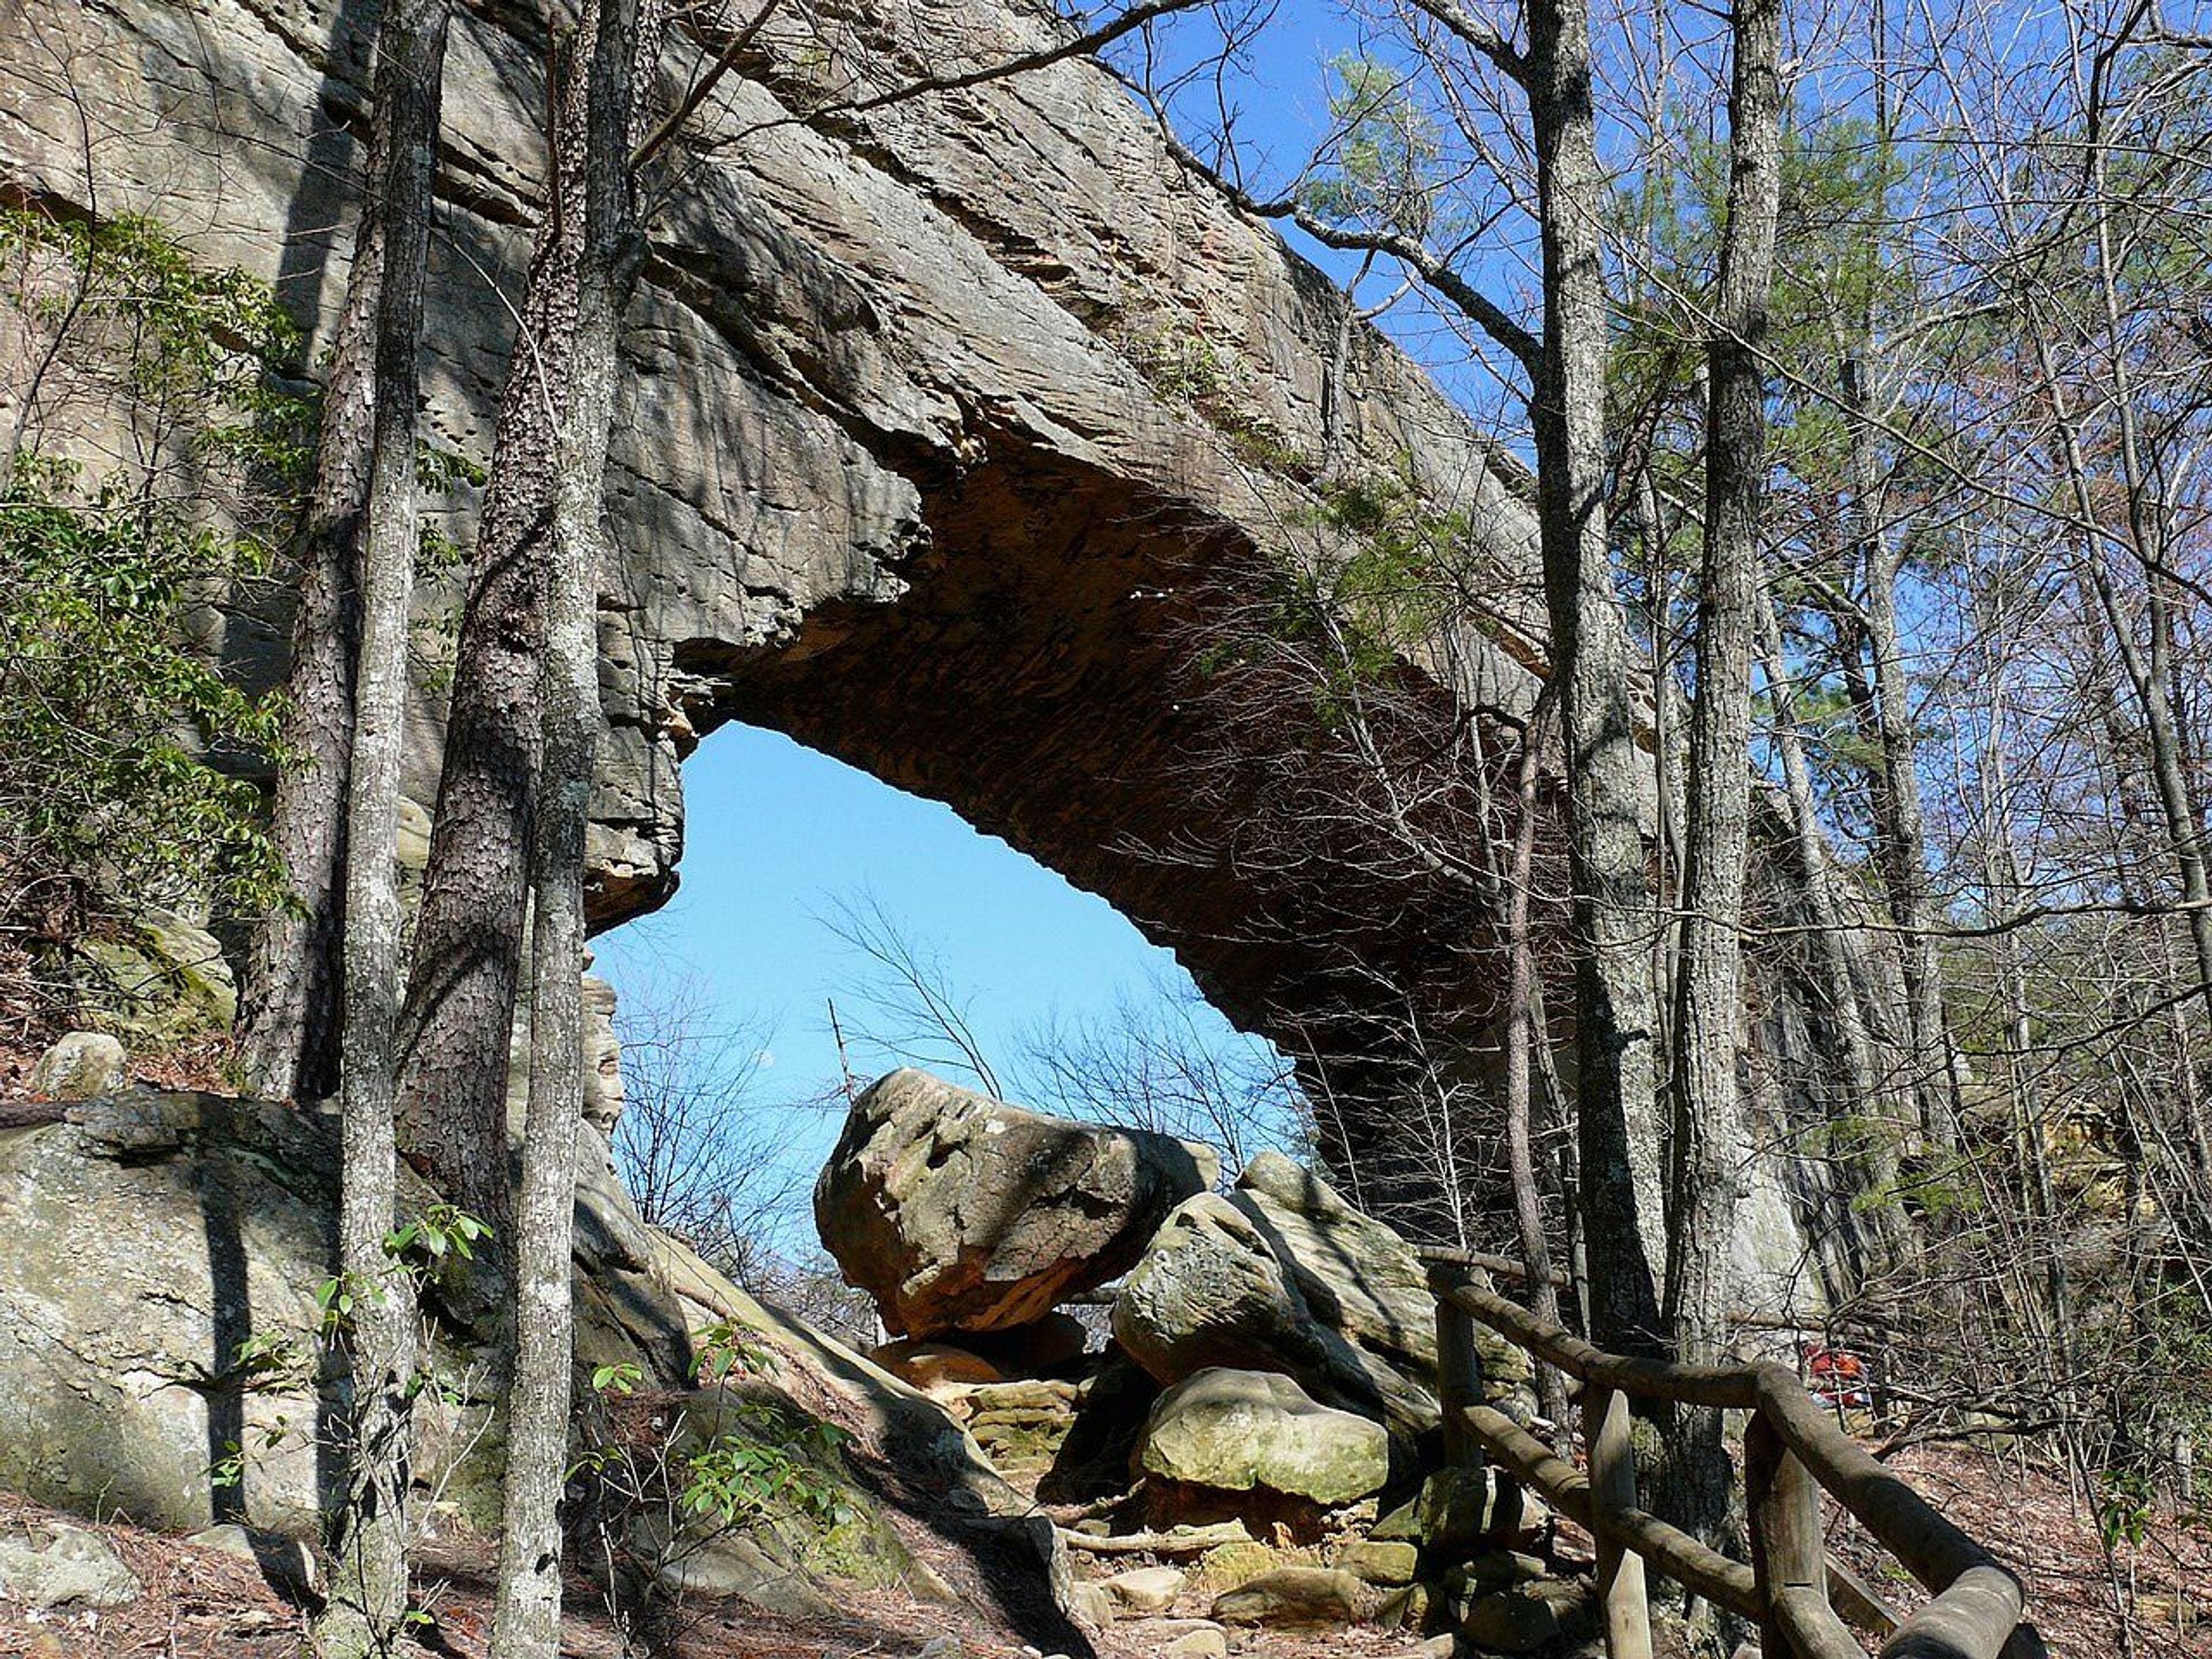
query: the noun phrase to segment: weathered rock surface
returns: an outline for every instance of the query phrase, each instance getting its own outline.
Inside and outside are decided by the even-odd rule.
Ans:
[[[1211,1612],[1213,1619],[1224,1624],[1297,1627],[1352,1622],[1363,1617],[1372,1597],[1367,1587],[1350,1574],[1335,1569],[1305,1566],[1285,1566],[1274,1569],[1217,1597]]]
[[[106,1539],[82,1528],[64,1526],[32,1529],[27,1535],[0,1534],[0,1599],[20,1601],[38,1611],[65,1607],[103,1608],[124,1605],[142,1595],[143,1585]]]
[[[1437,1471],[1425,1480],[1415,1506],[1416,1524],[1423,1547],[1436,1557],[1474,1556],[1538,1538],[1550,1522],[1550,1512],[1540,1498],[1490,1468],[1455,1467]]]
[[[1352,1206],[1325,1180],[1279,1152],[1269,1151],[1255,1157],[1241,1174],[1228,1200],[1253,1223],[1315,1316],[1364,1352],[1425,1383],[1432,1382],[1437,1364],[1435,1304],[1424,1267],[1405,1240],[1392,1228]],[[1532,1376],[1528,1355],[1486,1327],[1476,1327],[1486,1385],[1494,1396],[1510,1392]]]
[[[1172,1384],[1210,1367],[1279,1370],[1293,1377],[1316,1400],[1384,1420],[1407,1440],[1437,1424],[1437,1407],[1431,1390],[1353,1343],[1317,1315],[1259,1226],[1227,1199],[1206,1193],[1177,1207],[1127,1275],[1112,1312],[1112,1331],[1124,1349],[1158,1380]]]
[[[1187,1575],[1174,1567],[1160,1566],[1130,1570],[1103,1580],[1102,1586],[1118,1604],[1138,1614],[1158,1613],[1170,1607],[1188,1582]]]
[[[235,1018],[238,1005],[232,972],[218,940],[204,927],[178,913],[155,908],[142,910],[123,925],[71,943],[65,953],[65,970],[79,1015],[88,1023],[134,1039],[161,1044],[228,1031]]]
[[[1370,1584],[1395,1587],[1410,1584],[1418,1572],[1419,1551],[1413,1542],[1369,1540],[1352,1544],[1340,1553],[1334,1564]]]
[[[80,1101],[117,1091],[127,1085],[127,1055],[119,1040],[104,1032],[71,1031],[62,1036],[40,1055],[27,1080],[31,1091],[56,1100]]]
[[[317,1534],[319,1488],[314,1426],[330,1405],[313,1378],[314,1290],[334,1257],[337,1150],[334,1117],[272,1103],[143,1091],[71,1106],[0,1102],[0,1485],[52,1505],[189,1533],[232,1522],[293,1539]],[[674,1240],[643,1224],[607,1166],[605,1146],[586,1125],[579,1152],[574,1283],[580,1362],[634,1364],[656,1386],[682,1387],[708,1333],[739,1332],[767,1358],[778,1410],[832,1413],[927,1503],[931,1531],[975,1543],[1000,1572],[1028,1578],[1024,1595],[1044,1607],[1070,1605],[1073,1583],[1051,1523],[993,1470],[970,1437],[929,1399],[827,1337],[759,1304]],[[802,1527],[803,1515],[726,1534],[709,1552],[675,1551],[657,1565],[695,1588],[807,1606],[841,1583],[890,1581],[925,1597],[944,1589],[922,1562],[906,1562],[873,1492],[848,1481],[845,1498],[864,1524]],[[482,1470],[463,1456],[481,1425],[482,1353],[459,1310],[489,1306],[482,1286],[440,1280],[428,1363],[439,1383],[418,1405],[417,1472],[473,1519],[496,1520]],[[694,1399],[698,1432],[711,1434],[727,1395],[719,1390]],[[1036,1624],[1037,1639],[1064,1646],[1073,1629],[1059,1618]],[[403,1173],[403,1207],[430,1195]],[[235,1462],[234,1483],[210,1480],[216,1462]]]
[[[1004,1372],[965,1347],[945,1343],[902,1338],[872,1349],[869,1357],[873,1363],[938,1400],[955,1399],[973,1385],[1004,1381]]]
[[[1486,937],[1453,883],[1409,866],[1388,834],[1345,816],[1328,858],[1240,857],[1268,837],[1265,781],[1287,777],[1285,801],[1331,788],[1321,724],[1278,720],[1265,749],[1231,734],[1224,787],[1188,788],[1188,758],[1218,748],[1212,717],[1189,692],[1194,653],[1239,599],[1211,579],[1265,568],[1315,478],[1407,477],[1437,507],[1462,513],[1494,578],[1454,653],[1486,702],[1525,710],[1546,664],[1533,528],[1517,469],[1279,238],[1188,178],[1118,83],[1084,59],[849,113],[852,100],[1050,46],[1059,36],[1045,9],[994,0],[832,0],[805,15],[775,14],[714,100],[682,190],[661,211],[624,344],[629,365],[607,489],[617,547],[601,594],[601,686],[607,718],[590,845],[592,905],[601,924],[650,909],[671,894],[684,833],[679,763],[727,720],[766,725],[935,799],[1103,896],[1181,957],[1231,1017],[1282,1037],[1383,986],[1449,984],[1437,1029],[1473,1047],[1492,1029]],[[321,354],[343,284],[371,32],[354,0],[121,0],[0,9],[0,187],[70,218],[152,214],[198,258],[271,280]],[[532,224],[541,206],[542,55],[516,8],[477,0],[460,8],[448,63],[425,441],[484,464]],[[1349,1150],[1391,1133],[1392,1079],[1364,1033],[1346,1053]],[[438,770],[443,699],[427,680],[412,707],[405,823],[418,839]],[[270,665],[283,619],[235,614],[219,644],[228,661]],[[1275,471],[1245,464],[1221,406],[1296,463]],[[464,540],[479,501],[465,483],[432,509]],[[1161,364],[1205,363],[1212,398],[1176,392]],[[671,54],[672,82],[697,76],[688,43]],[[425,618],[454,598],[426,584]],[[88,147],[78,110],[100,112]]]
[[[817,1230],[848,1280],[874,1295],[884,1321],[894,1331],[922,1338],[952,1330],[994,1331],[1030,1324],[1070,1294],[1107,1283],[1137,1260],[1148,1238],[1177,1203],[1210,1186],[1219,1172],[1211,1151],[1163,1135],[1089,1125],[1024,1110],[908,1067],[881,1078],[856,1100],[814,1193]]]
[[[1487,1595],[1474,1601],[1456,1620],[1460,1634],[1480,1650],[1515,1655],[1534,1651],[1564,1638],[1585,1637],[1593,1632],[1596,1621],[1594,1602],[1587,1583],[1559,1580],[1532,1583]]]
[[[320,1504],[315,1426],[330,1406],[315,1382],[316,1287],[332,1270],[338,1159],[334,1116],[220,1096],[138,1091],[45,1113],[47,1121],[0,1131],[0,1483],[61,1508],[99,1505],[143,1524],[191,1530],[231,1520],[295,1535],[313,1535]],[[680,1375],[689,1351],[682,1319],[650,1272],[651,1245],[588,1129],[579,1151],[578,1354],[587,1364],[627,1360],[658,1375]],[[449,1417],[434,1403],[421,1409],[417,1464],[429,1478],[454,1474],[448,1497],[471,1502],[471,1474],[453,1461],[471,1438],[468,1413]],[[482,1375],[471,1353],[447,1340],[431,1358],[438,1375],[467,1397]],[[430,1195],[410,1175],[403,1176],[403,1205],[412,1209]],[[210,1470],[231,1463],[234,1478],[219,1486]]]
[[[1381,1489],[1389,1473],[1389,1436],[1377,1421],[1317,1405],[1290,1378],[1279,1373],[1213,1369],[1201,1371],[1168,1389],[1156,1403],[1132,1462],[1138,1472],[1190,1486],[1238,1493],[1259,1489],[1331,1508],[1346,1504]]]

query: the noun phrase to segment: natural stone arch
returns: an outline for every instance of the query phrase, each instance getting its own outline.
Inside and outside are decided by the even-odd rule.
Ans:
[[[958,809],[1110,900],[1182,957],[1231,1017],[1266,1030],[1346,996],[1366,958],[1386,981],[1458,994],[1455,1026],[1475,1052],[1488,1012],[1464,951],[1479,919],[1436,894],[1400,893],[1363,919],[1361,888],[1238,860],[1239,797],[1176,798],[1170,760],[1192,746],[1166,629],[1132,594],[1267,554],[1312,477],[1387,470],[1464,511],[1498,573],[1486,659],[1503,698],[1529,696],[1545,661],[1530,518],[1486,437],[1271,232],[1186,178],[1115,82],[1080,59],[845,120],[798,118],[834,82],[878,92],[957,63],[1031,52],[1052,38],[1049,21],[1003,0],[845,1],[803,34],[764,33],[718,119],[746,142],[702,154],[656,217],[654,254],[628,335],[633,374],[609,483],[620,557],[603,597],[603,692],[610,727],[591,851],[600,922],[642,913],[671,890],[682,834],[678,762],[703,725],[738,716],[777,727]],[[365,81],[349,0],[180,0],[180,4],[0,10],[0,185],[67,213],[151,212],[200,258],[285,280],[312,332],[327,329],[340,273],[327,253],[335,129],[360,123]],[[537,204],[538,54],[507,11],[483,0],[455,30],[426,388],[433,441],[484,461],[514,291]],[[420,820],[435,793],[441,697],[424,685],[406,782]],[[1161,395],[1160,363],[1200,362],[1212,383],[1194,400]],[[225,645],[240,660],[267,653],[267,621],[242,612]],[[1238,440],[1258,433],[1288,466],[1247,465]],[[101,117],[88,155],[77,116],[88,106]]]

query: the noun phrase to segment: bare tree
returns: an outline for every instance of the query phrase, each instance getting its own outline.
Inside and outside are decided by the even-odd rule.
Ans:
[[[349,1376],[344,1486],[332,1528],[331,1593],[317,1628],[323,1650],[343,1658],[392,1651],[401,1639],[406,1602],[410,1419],[416,1365],[415,1311],[386,1255],[398,1199],[393,1112],[401,922],[395,863],[406,694],[407,638],[417,536],[416,425],[423,295],[430,237],[443,51],[451,12],[445,0],[393,0],[380,27],[376,80],[378,138],[371,189],[381,272],[376,284],[374,374],[362,571],[362,636],[350,708],[353,721],[345,801],[344,1025],[340,1062],[343,1159],[338,1267],[354,1309],[343,1341]],[[280,1069],[289,1051],[281,1042],[272,1052]]]

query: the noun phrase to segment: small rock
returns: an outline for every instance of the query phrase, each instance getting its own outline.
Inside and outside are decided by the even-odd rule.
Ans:
[[[956,1638],[947,1636],[932,1638],[916,1653],[915,1659],[964,1659],[965,1650],[961,1642]]]
[[[1073,1413],[1080,1394],[1077,1385],[1064,1381],[1044,1379],[1018,1379],[1006,1382],[994,1379],[968,1390],[966,1397],[970,1410],[979,1414],[989,1412],[1027,1412]]]
[[[1381,1517],[1368,1530],[1369,1539],[1377,1541],[1411,1541],[1418,1543],[1421,1537],[1418,1495],[1416,1498],[1402,1504]]]
[[[1115,1600],[1103,1585],[1096,1583],[1078,1583],[1073,1588],[1071,1597],[1073,1611],[1081,1621],[1102,1628],[1115,1622],[1120,1610]]]
[[[1166,1621],[1165,1626],[1157,1632],[1158,1644],[1153,1650],[1168,1659],[1224,1659],[1229,1650],[1226,1633],[1219,1626],[1206,1621],[1193,1620],[1188,1621]]]
[[[877,1364],[912,1386],[942,1401],[971,1386],[1001,1382],[1004,1373],[977,1354],[948,1343],[903,1339],[877,1346],[868,1356]]]
[[[1485,1596],[1474,1601],[1457,1620],[1460,1634],[1478,1648],[1509,1654],[1528,1653],[1562,1637],[1587,1633],[1594,1607],[1587,1585],[1579,1581],[1552,1581],[1529,1584]]]
[[[1502,1543],[1534,1540],[1549,1522],[1549,1511],[1540,1500],[1492,1468],[1449,1468],[1431,1475],[1424,1485],[1418,1501],[1417,1524],[1422,1543],[1439,1556],[1467,1556]]]
[[[1348,1547],[1339,1555],[1336,1565],[1364,1582],[1376,1585],[1395,1587],[1412,1583],[1419,1564],[1419,1548],[1411,1542],[1394,1540],[1375,1541],[1371,1540]]]
[[[29,1535],[0,1535],[0,1597],[23,1602],[37,1612],[70,1604],[94,1608],[112,1607],[130,1602],[142,1594],[143,1586],[111,1545],[99,1535],[74,1527],[57,1526],[48,1529],[33,1529]]]
[[[1381,1603],[1375,1616],[1376,1622],[1385,1626],[1425,1630],[1437,1622],[1437,1611],[1443,1604],[1440,1589],[1431,1583],[1418,1581],[1391,1592]]]
[[[1118,1604],[1139,1613],[1161,1613],[1171,1606],[1188,1582],[1185,1574],[1171,1566],[1159,1566],[1127,1571],[1103,1581],[1102,1587]]]
[[[42,1054],[32,1072],[27,1084],[32,1093],[60,1101],[80,1101],[115,1093],[127,1085],[126,1053],[120,1041],[105,1032],[70,1031],[58,1039]]]
[[[1281,1566],[1224,1594],[1215,1601],[1212,1612],[1213,1619],[1224,1624],[1304,1626],[1357,1622],[1362,1616],[1368,1588],[1350,1573],[1329,1567]]]

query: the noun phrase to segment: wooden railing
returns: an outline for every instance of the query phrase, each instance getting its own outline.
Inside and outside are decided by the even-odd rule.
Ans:
[[[1467,1252],[1425,1250],[1437,1316],[1445,1455],[1455,1463],[1489,1463],[1584,1527],[1597,1543],[1596,1580],[1610,1659],[1651,1659],[1646,1566],[1756,1626],[1763,1659],[1866,1659],[1845,1616],[1878,1642],[1881,1659],[2047,1659],[2044,1642],[2027,1618],[2023,1583],[1839,1428],[1787,1368],[1772,1363],[1694,1364],[1613,1355],[1544,1321],[1478,1281],[1474,1268],[1513,1271],[1509,1264]],[[1751,1563],[1737,1562],[1638,1507],[1630,1422],[1634,1398],[1746,1412],[1744,1466]],[[1588,1473],[1577,1468],[1486,1401],[1474,1329],[1479,1323],[1580,1382]],[[1933,1596],[1901,1621],[1826,1555],[1820,1510],[1824,1491],[1852,1515]]]

